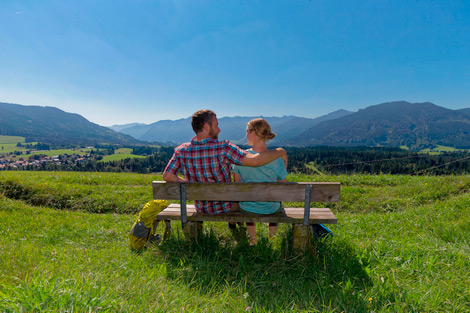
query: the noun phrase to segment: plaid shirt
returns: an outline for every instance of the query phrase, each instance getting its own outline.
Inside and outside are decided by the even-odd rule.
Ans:
[[[190,143],[182,144],[176,148],[173,156],[164,171],[177,175],[181,170],[186,180],[198,182],[230,182],[231,178],[230,174],[231,164],[241,165],[242,161],[247,153],[235,145],[231,144],[228,140],[218,141],[211,138],[206,138],[198,141],[195,136]],[[229,211],[232,207],[232,202],[208,201],[194,201],[198,212],[211,213],[221,213]]]

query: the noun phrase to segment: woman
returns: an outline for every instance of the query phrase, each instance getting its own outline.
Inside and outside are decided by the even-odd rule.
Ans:
[[[285,182],[287,173],[287,164],[281,157],[265,165],[257,167],[251,167],[234,165],[233,174],[235,182]],[[248,140],[248,144],[253,148],[246,151],[254,154],[263,152],[268,150],[266,146],[267,141],[275,137],[275,134],[271,132],[271,127],[263,118],[256,118],[247,123],[246,136]],[[246,214],[272,214],[284,211],[280,202],[239,202],[240,212]],[[250,239],[250,244],[253,245],[257,243],[255,223],[246,223],[247,229]],[[269,223],[269,238],[273,237],[277,229],[277,224],[273,223]]]

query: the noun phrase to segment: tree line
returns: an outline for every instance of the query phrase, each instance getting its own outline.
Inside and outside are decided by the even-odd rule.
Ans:
[[[354,147],[350,148],[340,147],[316,147],[298,148],[286,147],[289,159],[288,172],[292,173],[315,174],[341,174],[356,173],[379,174],[396,174],[419,175],[427,174],[438,175],[461,174],[470,173],[470,154],[465,151],[432,155],[409,151],[397,148]],[[174,151],[174,147],[136,146],[131,146],[132,154],[146,156],[146,158],[129,158],[106,162],[100,161],[102,154],[113,154],[115,147],[111,146],[102,146],[97,152],[91,153],[91,157],[78,161],[71,159],[58,164],[54,163],[44,163],[39,166],[26,166],[18,169],[24,170],[104,172],[161,173],[165,168]]]
[[[309,174],[321,173],[330,174],[365,173],[372,174],[399,174],[416,175],[429,174],[438,175],[461,174],[470,172],[470,154],[465,151],[460,152],[442,153],[437,155],[433,155],[409,151],[397,148],[353,147],[355,148],[333,147],[311,147],[307,148],[287,148],[289,159],[288,171],[293,172],[299,172]]]

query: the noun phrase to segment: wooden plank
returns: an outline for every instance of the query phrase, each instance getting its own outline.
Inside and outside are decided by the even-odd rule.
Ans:
[[[304,201],[305,197],[305,185],[309,183],[312,187],[311,196],[311,202],[338,202],[340,199],[340,183],[336,182],[302,182],[294,183],[290,182],[272,183],[237,183],[233,182],[221,183],[198,183],[194,182],[188,183],[179,183],[173,182],[153,181],[153,191],[154,199],[158,199],[179,200],[179,184],[186,184],[186,200],[224,201]]]
[[[164,210],[168,211],[167,210],[179,211],[180,209],[180,204],[172,203]],[[289,210],[291,212],[295,212],[299,214],[303,214],[304,210],[304,208],[285,208],[285,210]],[[195,205],[187,205],[187,210],[190,211],[196,211]],[[328,208],[314,208],[317,210],[324,210],[325,212],[330,211],[332,210]]]
[[[304,208],[285,208],[286,214],[260,215],[246,215],[239,212],[229,212],[221,214],[211,214],[197,213],[194,205],[187,205],[187,215],[188,221],[202,221],[231,222],[241,222],[282,223],[303,223],[304,215]],[[327,208],[310,208],[310,216],[309,220],[310,224],[337,224],[337,217]],[[181,214],[179,204],[173,204],[158,214],[157,219],[160,220],[181,220]]]
[[[284,209],[290,212],[290,214],[299,214],[303,215],[304,209],[305,208],[286,208]],[[180,211],[180,204],[177,204],[173,203],[168,206],[165,210],[170,212],[173,211]],[[316,208],[314,209],[318,212],[331,212],[331,209],[327,208]],[[187,210],[190,212],[196,212],[196,210],[195,205],[187,205]]]

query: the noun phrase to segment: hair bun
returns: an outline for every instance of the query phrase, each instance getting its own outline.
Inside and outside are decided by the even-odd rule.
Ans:
[[[271,139],[275,137],[277,135],[271,132],[271,128],[268,122],[265,120],[261,118],[256,118],[248,122],[247,127],[250,131],[254,131],[256,135],[266,141]]]

